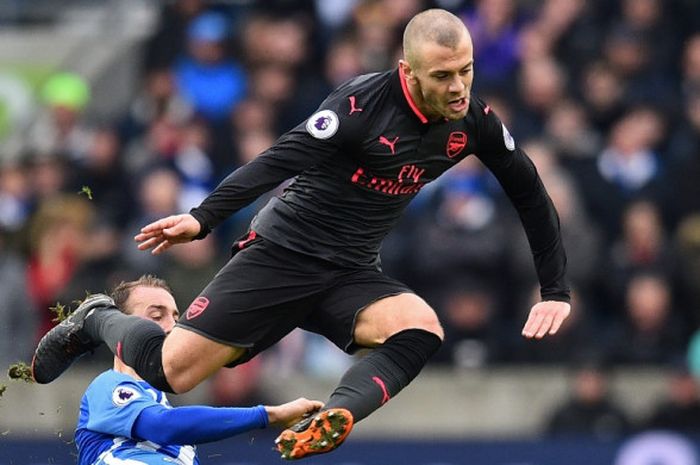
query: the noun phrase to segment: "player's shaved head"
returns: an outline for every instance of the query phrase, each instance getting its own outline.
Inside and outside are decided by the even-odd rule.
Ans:
[[[403,36],[403,50],[405,59],[412,68],[420,66],[422,45],[429,42],[445,47],[456,49],[465,36],[469,37],[469,33],[463,22],[456,16],[446,10],[438,9],[430,9],[420,13],[413,17],[406,27]]]

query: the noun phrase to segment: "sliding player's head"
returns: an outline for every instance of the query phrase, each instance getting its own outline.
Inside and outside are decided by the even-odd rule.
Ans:
[[[165,281],[150,275],[145,275],[134,281],[123,282],[116,286],[112,292],[112,296],[118,308],[126,314],[138,316],[156,322],[167,334],[172,330],[179,317],[179,312],[170,288]]]

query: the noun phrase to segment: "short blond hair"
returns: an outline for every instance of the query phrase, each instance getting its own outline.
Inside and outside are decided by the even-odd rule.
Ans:
[[[140,276],[137,280],[127,282],[123,281],[114,287],[110,294],[116,305],[123,313],[129,314],[132,312],[125,305],[133,290],[138,287],[144,287],[159,288],[163,289],[172,295],[172,290],[165,280],[162,279],[149,274]]]
[[[407,25],[404,31],[403,38],[403,49],[404,57],[409,64],[413,67],[417,66],[420,61],[418,57],[418,49],[421,44],[428,42],[436,43],[442,46],[454,49],[458,46],[462,38],[468,31],[462,20],[453,14],[443,9],[428,9],[414,16]]]

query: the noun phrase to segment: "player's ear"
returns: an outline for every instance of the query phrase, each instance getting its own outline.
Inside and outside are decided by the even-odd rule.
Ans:
[[[403,74],[404,79],[409,83],[413,85],[417,85],[417,80],[415,76],[414,71],[408,62],[404,60],[399,60],[399,72]]]

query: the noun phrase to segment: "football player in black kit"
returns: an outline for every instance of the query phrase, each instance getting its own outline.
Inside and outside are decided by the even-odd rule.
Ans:
[[[472,39],[462,21],[447,11],[435,9],[419,13],[406,26],[403,42],[404,57],[396,70],[357,77],[336,89],[309,119],[290,131],[257,158],[229,175],[202,203],[187,214],[171,216],[145,226],[135,238],[140,248],[158,254],[174,245],[205,237],[219,223],[286,179],[297,176],[279,197],[272,199],[253,220],[248,234],[233,245],[233,256],[195,300],[167,338],[158,324],[118,312],[106,296],[96,295],[82,304],[65,324],[57,326],[40,341],[32,364],[35,381],[46,384],[60,375],[74,359],[102,342],[153,386],[166,392],[187,392],[222,367],[244,363],[298,326],[323,335],[349,354],[361,348],[373,348],[346,372],[319,414],[303,420],[281,434],[276,445],[283,458],[294,459],[335,449],[345,438],[353,426],[400,392],[418,373],[441,344],[443,331],[433,308],[403,284],[381,273],[378,255],[381,242],[409,202],[424,186],[469,155],[477,156],[496,176],[519,214],[529,240],[541,288],[542,301],[533,306],[521,334],[538,339],[556,332],[570,312],[569,291],[565,282],[566,259],[555,210],[534,167],[487,104],[471,94],[474,67]]]

